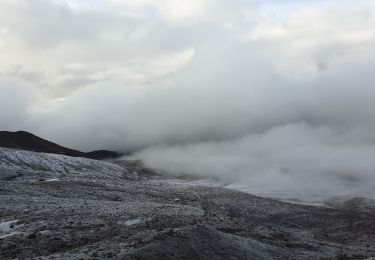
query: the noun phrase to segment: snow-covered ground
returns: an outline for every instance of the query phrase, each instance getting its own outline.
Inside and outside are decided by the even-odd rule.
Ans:
[[[57,181],[66,178],[79,178],[90,179],[98,177],[99,174],[102,179],[112,179],[135,178],[134,174],[130,174],[126,167],[120,166],[107,162],[78,157],[72,157],[63,155],[43,153],[38,153],[29,151],[13,149],[3,148],[0,147],[0,179],[16,178],[21,176],[25,179],[31,179],[36,178],[43,179],[46,181]]]
[[[189,179],[168,178],[168,179],[154,180],[150,181],[158,185],[166,184],[181,188],[185,188],[197,186],[212,187],[218,187],[230,189],[244,192],[261,197],[268,198],[290,203],[303,205],[316,206],[326,206],[339,205],[339,204],[357,197],[359,196],[344,194],[338,194],[331,191],[327,191],[320,193],[315,193],[307,191],[303,192],[289,192],[282,190],[262,190],[257,187],[251,186],[244,183],[231,183],[222,180],[206,179]],[[375,205],[375,204],[373,199],[367,199],[371,205]],[[366,195],[360,196],[365,200]]]
[[[142,169],[136,168],[129,168],[124,164],[119,164],[77,157],[71,157],[63,155],[43,153],[39,153],[22,150],[3,148],[0,147],[0,180],[4,180],[18,178],[18,179],[51,182],[57,182],[67,180],[85,180],[99,182],[104,182],[128,179],[145,179],[142,175]],[[164,184],[184,188],[196,186],[215,187],[221,187],[241,191],[263,197],[299,204],[319,206],[327,205],[327,201],[332,201],[332,198],[342,197],[346,200],[352,196],[345,194],[336,194],[328,191],[316,194],[306,191],[298,193],[274,190],[263,190],[245,183],[228,183],[228,181],[208,179],[186,179],[166,177],[161,179],[150,180],[152,183],[161,185]]]
[[[359,255],[363,258],[375,256],[375,236],[372,201],[359,199],[347,201],[331,201],[332,208],[302,206],[254,196],[234,190],[241,188],[216,180],[181,179],[158,175],[154,170],[129,164],[125,161],[117,164],[83,158],[76,158],[59,155],[0,148],[0,259],[22,259],[26,258],[45,259],[151,259],[156,255],[161,259],[228,259],[234,256],[238,259],[275,259],[333,259],[342,254],[349,256]],[[356,214],[358,208],[362,214]]]
[[[21,232],[15,230],[20,226],[18,225],[17,224],[18,220],[13,220],[11,221],[1,222],[0,225],[0,239],[3,239],[12,236],[22,234]]]

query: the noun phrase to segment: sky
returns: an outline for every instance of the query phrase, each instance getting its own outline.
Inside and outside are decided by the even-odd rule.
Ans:
[[[324,192],[341,195],[350,194],[370,194],[375,197],[375,163],[372,157],[375,151],[375,73],[375,3],[371,0],[348,1],[344,0],[236,0],[230,1],[215,0],[0,0],[0,130],[26,130],[65,146],[82,150],[109,149],[135,152],[132,158],[143,160],[147,165],[175,173],[188,173],[200,176],[212,176],[243,183],[254,189],[317,194]]]

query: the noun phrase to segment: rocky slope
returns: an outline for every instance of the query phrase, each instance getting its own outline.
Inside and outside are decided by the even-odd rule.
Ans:
[[[369,259],[375,256],[375,222],[373,207],[356,207],[355,200],[350,203],[343,203],[337,208],[302,206],[271,200],[232,190],[216,187],[172,184],[146,169],[123,162],[121,166],[94,160],[8,149],[0,149],[0,259],[222,259]]]
[[[125,167],[102,161],[89,159],[80,157],[73,157],[62,155],[43,153],[39,153],[15,149],[0,148],[0,175],[0,179],[5,180],[36,180],[61,179],[66,179],[93,180],[104,183],[107,181],[117,181],[125,179],[136,179],[137,175],[132,175]]]

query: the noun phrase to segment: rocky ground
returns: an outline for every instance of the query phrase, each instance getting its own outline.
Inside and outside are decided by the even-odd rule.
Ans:
[[[124,162],[120,165],[97,161],[6,149],[0,149],[0,259],[372,259],[375,255],[375,212],[372,201],[357,198],[340,203],[332,201],[329,207],[316,207],[290,204],[218,187],[177,185],[166,181],[151,170]]]

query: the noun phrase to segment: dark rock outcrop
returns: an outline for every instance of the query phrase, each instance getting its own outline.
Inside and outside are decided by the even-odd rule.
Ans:
[[[22,131],[13,132],[5,131],[0,131],[0,147],[11,148],[26,150],[37,152],[51,153],[55,154],[59,154],[76,157],[82,157],[101,160],[102,159],[109,159],[116,158],[122,155],[118,153],[113,151],[102,150],[85,153],[77,150],[67,148],[46,140],[32,134],[28,132]]]

